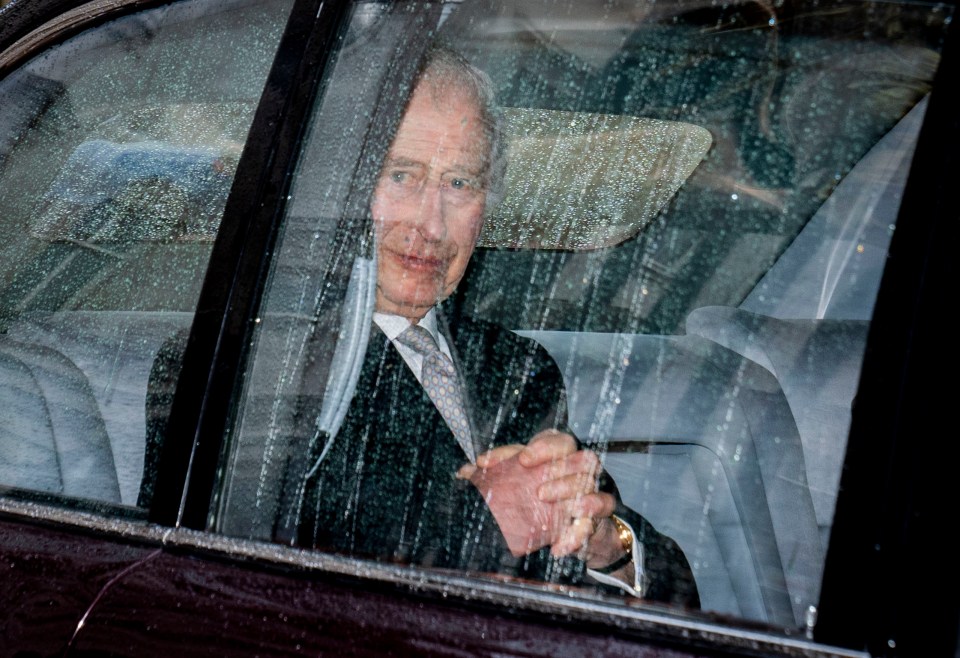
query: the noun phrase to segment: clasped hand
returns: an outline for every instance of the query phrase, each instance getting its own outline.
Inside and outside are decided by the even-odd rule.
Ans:
[[[549,545],[551,555],[558,557],[576,553],[582,559],[587,559],[591,539],[602,520],[613,514],[615,503],[612,495],[598,491],[599,459],[592,451],[578,449],[575,440],[568,434],[554,430],[547,430],[537,434],[527,445],[513,444],[496,448],[479,456],[475,465],[469,463],[460,469],[456,476],[469,480],[480,492],[496,520],[512,554],[519,557]]]

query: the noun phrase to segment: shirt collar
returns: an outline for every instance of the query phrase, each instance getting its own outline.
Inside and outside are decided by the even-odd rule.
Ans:
[[[373,315],[373,320],[388,338],[393,342],[411,323],[406,317],[384,313],[376,312]],[[429,331],[435,340],[439,340],[437,325],[436,309],[432,307],[418,323]]]

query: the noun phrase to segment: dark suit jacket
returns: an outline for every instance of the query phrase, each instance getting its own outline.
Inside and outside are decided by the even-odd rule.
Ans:
[[[475,487],[453,476],[467,460],[449,428],[398,352],[378,328],[374,326],[355,395],[344,422],[317,469],[306,478],[297,528],[298,543],[338,553],[429,567],[486,572],[572,584],[589,581],[584,564],[575,558],[551,559],[547,548],[519,559],[511,555],[493,517]],[[491,323],[460,319],[445,332],[465,387],[465,403],[472,422],[477,454],[497,445],[524,443],[542,429],[553,427],[566,430],[565,395],[561,373],[543,347]],[[634,529],[644,549],[644,567],[649,579],[647,599],[699,607],[699,599],[687,560],[674,542],[652,528],[647,521],[620,504],[617,511]],[[311,446],[310,464],[316,460],[325,446]],[[605,477],[602,486],[616,494],[612,481]]]

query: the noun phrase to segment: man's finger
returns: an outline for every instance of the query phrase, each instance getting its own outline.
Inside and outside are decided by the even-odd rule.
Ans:
[[[544,430],[536,435],[524,446],[519,458],[522,465],[528,468],[561,459],[577,452],[577,444],[571,435],[557,430]]]
[[[594,531],[594,524],[592,519],[584,517],[573,519],[570,525],[565,528],[558,540],[551,545],[551,555],[555,557],[560,557],[586,549],[588,543]]]
[[[551,554],[558,557],[585,550],[591,538],[602,520],[609,517],[615,510],[616,501],[612,495],[605,493],[596,493],[584,495],[564,503],[557,503],[558,508],[555,513],[561,518],[570,520],[566,526],[558,528],[559,534],[551,546]]]
[[[468,463],[461,467],[455,476],[460,479],[470,479],[478,468],[490,468],[497,464],[509,459],[524,449],[523,444],[511,444],[494,448],[478,456],[476,460],[476,465]]]
[[[542,502],[555,502],[576,497],[581,495],[595,493],[598,489],[598,484],[596,474],[592,473],[575,472],[561,477],[549,480],[540,485],[537,491],[538,497]]]
[[[525,449],[525,446],[521,444],[511,444],[494,448],[478,456],[476,462],[476,466],[480,468],[488,468],[511,458]]]
[[[571,455],[555,460],[543,466],[545,472],[544,481],[561,479],[571,475],[577,475],[584,477],[584,484],[590,484],[590,491],[595,490],[594,484],[602,469],[599,457],[591,450],[579,450]]]
[[[584,494],[555,503],[559,508],[557,513],[566,519],[579,518],[590,518],[601,519],[609,516],[614,513],[616,505],[615,498],[610,494],[603,492]]]

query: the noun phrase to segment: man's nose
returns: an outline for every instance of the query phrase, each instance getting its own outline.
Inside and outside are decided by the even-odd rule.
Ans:
[[[426,241],[440,241],[446,237],[447,230],[442,191],[442,184],[435,181],[425,181],[420,191],[417,212],[417,227]]]

